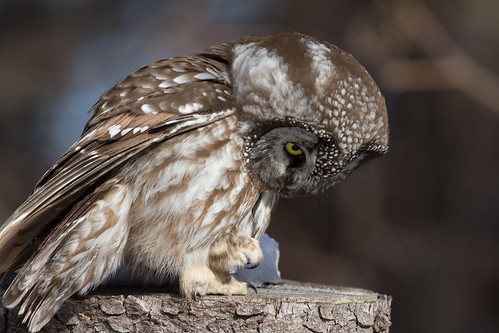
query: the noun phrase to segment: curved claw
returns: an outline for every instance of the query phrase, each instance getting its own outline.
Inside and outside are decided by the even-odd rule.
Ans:
[[[250,288],[256,293],[254,294],[258,294],[258,290],[257,289],[253,284],[246,282],[246,285]]]
[[[249,262],[244,266],[244,268],[249,269],[254,269],[259,266],[259,263],[253,264]]]

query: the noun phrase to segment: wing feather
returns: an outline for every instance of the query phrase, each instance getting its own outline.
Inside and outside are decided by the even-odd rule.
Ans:
[[[77,154],[68,154],[61,163],[57,163],[57,167],[51,171],[51,175],[43,179],[33,193],[5,223],[0,230],[0,257],[5,258],[0,264],[0,272],[6,271],[17,259],[26,246],[63,210],[100,178],[116,167],[154,145],[171,137],[229,116],[234,113],[236,109],[228,109],[217,112],[179,116],[180,120],[163,121],[157,126],[134,137],[130,137],[125,144],[122,140],[105,142],[94,141],[94,145],[88,144],[88,147],[96,148],[88,154],[86,150]],[[161,131],[152,131],[157,128],[161,128]],[[95,150],[96,154],[92,154]]]
[[[4,305],[11,307],[17,306],[24,297],[32,288],[37,282],[44,280],[40,277],[45,271],[45,267],[53,254],[60,245],[62,240],[65,239],[86,216],[85,215],[88,211],[89,207],[93,204],[95,200],[112,187],[117,182],[108,181],[102,185],[90,195],[83,200],[77,203],[70,213],[57,225],[48,237],[44,240],[40,251],[27,262],[19,272],[16,277],[7,290],[4,295],[3,300]],[[23,304],[28,304],[31,302],[26,302]],[[24,313],[24,309],[20,310]]]
[[[157,144],[177,135],[222,119],[235,113],[236,108],[230,96],[230,88],[223,84],[227,82],[225,63],[211,60],[209,50],[200,55],[162,60],[144,67],[131,74],[105,93],[94,107],[94,114],[87,124],[81,137],[56,163],[40,180],[29,197],[0,228],[0,272],[6,272],[22,259],[26,257],[39,240],[36,238],[43,236],[61,220],[69,207],[90,189],[103,182],[112,170]],[[212,58],[221,58],[218,54]]]

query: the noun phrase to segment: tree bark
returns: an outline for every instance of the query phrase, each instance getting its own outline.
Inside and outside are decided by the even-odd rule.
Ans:
[[[390,313],[391,297],[366,290],[349,288],[317,285],[284,280],[282,284],[258,288],[257,294],[250,289],[248,296],[206,296],[193,300],[185,299],[174,293],[161,293],[156,290],[133,290],[123,287],[119,289],[107,287],[100,288],[84,297],[73,297],[65,302],[61,308],[41,332],[212,332],[388,332],[390,324]],[[16,312],[0,307],[0,332],[28,332]]]

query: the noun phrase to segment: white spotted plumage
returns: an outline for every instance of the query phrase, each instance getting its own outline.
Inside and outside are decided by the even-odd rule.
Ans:
[[[80,138],[41,179],[33,192],[0,229],[0,273],[22,268],[2,299],[9,309],[18,305],[31,331],[37,331],[48,321],[66,299],[74,293],[84,293],[117,272],[130,274],[141,283],[161,283],[170,278],[178,278],[181,293],[188,297],[209,294],[246,294],[247,286],[230,275],[238,268],[247,264],[258,265],[263,255],[257,241],[267,228],[277,197],[318,193],[342,179],[367,157],[385,154],[388,143],[388,128],[384,101],[372,78],[350,55],[329,44],[295,32],[258,38],[246,37],[236,42],[213,47],[189,56],[159,60],[143,67],[127,76],[102,95]],[[290,144],[299,148],[290,153],[286,147]]]

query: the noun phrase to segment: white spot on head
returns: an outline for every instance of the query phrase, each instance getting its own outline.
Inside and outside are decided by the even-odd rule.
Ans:
[[[331,50],[324,44],[317,41],[310,40],[306,38],[302,38],[302,42],[306,45],[308,53],[312,59],[311,67],[315,70],[316,80],[316,89],[320,94],[324,94],[324,89],[327,85],[327,83],[330,79],[335,67],[331,60],[330,56]]]
[[[307,99],[303,88],[299,85],[295,85],[288,75],[288,66],[284,59],[275,53],[268,50],[253,43],[238,45],[234,48],[235,57],[232,66],[238,70],[233,72],[234,92],[240,100],[249,99],[244,103],[244,110],[249,113],[264,116],[266,107],[275,110],[277,116],[286,116],[287,110],[295,110],[297,114],[304,116],[309,115],[312,111]],[[237,85],[238,82],[244,82],[244,85]],[[262,93],[255,93],[257,91]]]
[[[218,100],[219,98],[220,100],[225,102],[226,100],[227,99],[221,96],[217,96]]]

